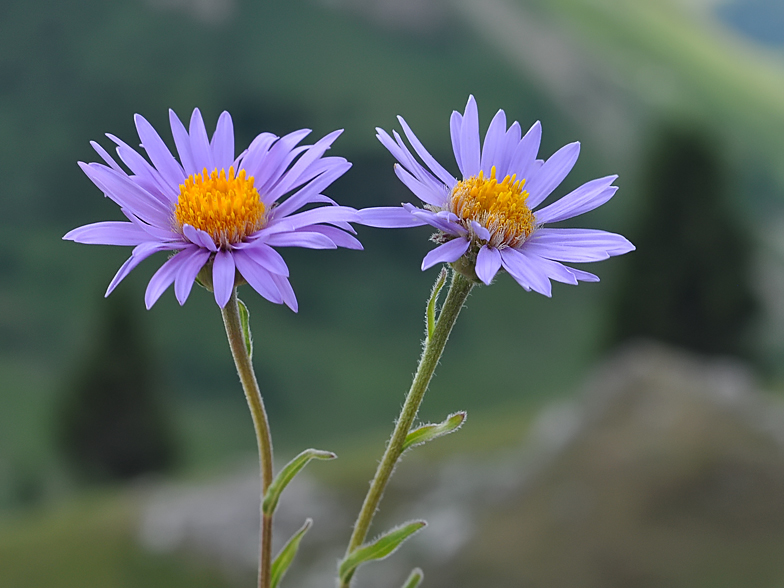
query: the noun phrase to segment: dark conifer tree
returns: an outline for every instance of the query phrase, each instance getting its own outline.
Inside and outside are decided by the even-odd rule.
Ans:
[[[749,356],[748,331],[757,309],[750,276],[753,243],[745,224],[740,203],[730,204],[730,188],[719,142],[696,130],[671,127],[661,133],[650,155],[642,187],[644,204],[637,230],[628,235],[638,250],[624,260],[626,272],[621,274],[619,294],[614,314],[614,338],[616,343],[634,337],[648,337],[704,353]]]
[[[101,304],[103,315],[90,346],[76,370],[62,402],[59,418],[59,435],[61,447],[79,476],[90,481],[102,481],[131,478],[145,473],[164,471],[173,464],[174,448],[172,429],[160,397],[156,370],[140,318],[133,309],[126,295],[117,291]]]

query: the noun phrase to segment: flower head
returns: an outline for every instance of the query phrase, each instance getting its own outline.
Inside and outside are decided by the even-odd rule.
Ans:
[[[179,156],[178,162],[149,122],[137,114],[135,120],[141,144],[150,161],[115,136],[107,135],[117,146],[117,156],[131,172],[127,173],[97,142],[90,143],[105,163],[78,163],[91,181],[119,206],[129,222],[108,221],[81,226],[63,237],[80,243],[134,246],[133,252],[108,286],[107,296],[134,267],[157,251],[175,252],[150,279],[144,301],[149,309],[172,283],[179,304],[185,302],[200,271],[211,268],[211,282],[217,304],[222,307],[228,302],[238,276],[265,298],[297,310],[297,301],[288,279],[288,266],[274,247],[295,246],[318,249],[342,247],[362,249],[347,221],[358,221],[356,210],[339,206],[321,192],[352,166],[345,158],[323,156],[342,131],[333,132],[311,145],[298,145],[311,131],[304,129],[279,137],[269,133],[260,133],[242,153],[235,159],[233,123],[227,111],[221,114],[214,134],[209,140],[200,111],[195,108],[187,131],[174,112],[170,111],[171,130]],[[297,213],[303,206],[315,203],[330,204]]]
[[[537,121],[523,137],[517,121],[507,129],[505,111],[499,110],[490,124],[481,149],[476,101],[470,95],[464,114],[453,112],[450,123],[453,152],[463,179],[456,179],[430,155],[402,117],[398,119],[409,142],[426,167],[414,157],[397,132],[392,136],[377,128],[377,137],[397,160],[395,174],[424,204],[423,209],[406,203],[399,207],[370,208],[359,211],[362,224],[384,228],[397,228],[430,225],[438,230],[432,239],[439,245],[427,254],[422,263],[423,270],[441,262],[453,263],[458,270],[489,284],[502,267],[525,289],[551,296],[551,279],[572,285],[582,281],[599,281],[596,275],[560,263],[597,261],[632,251],[635,247],[621,235],[598,230],[563,228],[544,228],[545,224],[569,219],[594,209],[608,201],[618,189],[612,184],[618,176],[610,176],[588,182],[546,207],[537,209],[570,172],[579,155],[579,142],[566,145],[545,161],[537,159],[542,127]]]

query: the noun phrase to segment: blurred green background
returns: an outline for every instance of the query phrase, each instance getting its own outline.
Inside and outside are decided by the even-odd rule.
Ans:
[[[4,0],[0,3],[0,159],[4,177],[0,202],[0,586],[220,586],[229,581],[204,563],[146,554],[134,541],[126,482],[151,471],[181,480],[201,479],[254,455],[253,431],[212,296],[197,288],[182,308],[169,292],[147,313],[142,290],[164,256],[141,264],[108,300],[102,293],[130,250],[62,242],[64,232],[86,223],[123,217],[75,166],[96,159],[89,140],[108,146],[107,131],[135,146],[134,113],[144,114],[169,142],[167,108],[185,118],[198,105],[211,131],[222,109],[234,118],[238,150],[260,132],[312,128],[314,139],[338,127],[346,130],[331,151],[354,162],[354,167],[327,192],[340,202],[357,207],[396,204],[413,198],[393,175],[391,157],[374,138],[374,127],[396,128],[401,113],[438,160],[456,174],[448,133],[448,114],[476,95],[482,131],[499,107],[525,128],[541,119],[545,157],[572,140],[582,141],[582,156],[556,196],[596,177],[618,173],[620,190],[612,202],[572,223],[624,233],[638,245],[638,253],[592,266],[603,282],[577,288],[555,284],[552,300],[522,291],[507,275],[473,294],[459,322],[420,415],[434,421],[459,408],[471,414],[471,443],[491,447],[520,441],[533,414],[551,401],[572,396],[596,362],[629,337],[652,337],[699,353],[735,356],[747,362],[770,391],[780,389],[784,370],[784,241],[781,237],[784,182],[784,13],[778,0],[286,0],[140,0],[100,1]],[[280,455],[312,446],[345,451],[347,458],[335,471],[368,478],[407,387],[419,353],[425,300],[438,269],[418,271],[429,245],[427,228],[386,231],[358,228],[365,252],[285,250],[301,312],[267,303],[250,291],[239,292],[251,310],[256,365]]]

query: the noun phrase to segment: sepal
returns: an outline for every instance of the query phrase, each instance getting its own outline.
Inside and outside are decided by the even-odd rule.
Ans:
[[[427,338],[431,340],[435,325],[435,310],[439,294],[445,283],[448,273],[447,269],[443,267],[436,282],[433,287],[427,306],[426,316],[427,328]]]
[[[239,310],[240,322],[243,338],[249,358],[252,359],[253,351],[253,343],[249,320],[249,311],[245,303],[238,298],[237,301]]]

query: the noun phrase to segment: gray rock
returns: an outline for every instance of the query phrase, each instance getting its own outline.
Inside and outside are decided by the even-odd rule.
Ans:
[[[359,569],[355,584],[364,588],[398,587],[415,565],[425,569],[425,586],[439,588],[466,586],[572,588],[742,586],[750,588],[784,585],[784,413],[780,405],[758,391],[750,371],[732,360],[708,360],[643,342],[623,350],[598,368],[578,399],[549,406],[537,418],[523,444],[496,454],[469,457],[459,455],[437,464],[424,460],[407,460],[394,477],[374,529],[381,529],[415,518],[425,518],[430,524],[391,558]],[[166,486],[148,494],[140,526],[141,542],[151,549],[193,551],[249,576],[256,571],[259,484],[254,471],[202,486]],[[281,544],[309,515],[316,521],[285,584],[302,588],[334,586],[334,573],[358,505],[302,474],[283,496],[276,520],[276,536]]]

